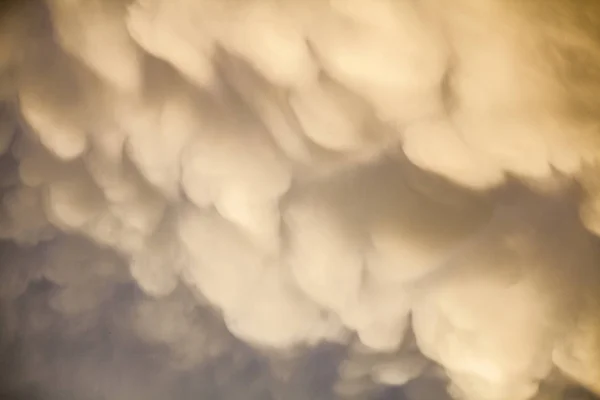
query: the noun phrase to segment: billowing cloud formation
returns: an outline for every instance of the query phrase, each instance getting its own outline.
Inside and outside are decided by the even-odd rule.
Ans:
[[[506,2],[498,0],[247,0],[29,0],[4,4],[0,22],[0,277],[1,357],[10,361],[3,386],[47,398],[97,398],[348,399],[381,398],[495,400],[582,398],[577,386],[600,395],[600,185],[596,175],[600,148],[600,7],[591,2]]]

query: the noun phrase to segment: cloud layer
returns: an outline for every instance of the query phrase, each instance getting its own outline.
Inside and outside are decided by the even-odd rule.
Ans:
[[[329,0],[136,0],[28,0],[3,4],[0,25],[0,279],[1,349],[11,361],[5,387],[49,398],[98,399],[220,398],[225,399],[353,399],[376,398],[510,400],[573,398],[575,385],[600,395],[600,241],[600,186],[597,176],[600,70],[599,6],[550,0],[544,6],[488,0]]]

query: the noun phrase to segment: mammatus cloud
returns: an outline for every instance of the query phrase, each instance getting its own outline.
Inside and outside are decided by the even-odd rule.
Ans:
[[[218,0],[28,0],[3,3],[0,19],[0,319],[5,396],[37,396],[42,399],[411,399],[513,400],[578,399],[600,393],[600,185],[597,163],[600,152],[600,7],[593,2],[508,2],[497,0]]]

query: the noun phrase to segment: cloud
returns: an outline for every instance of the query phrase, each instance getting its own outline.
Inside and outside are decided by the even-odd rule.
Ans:
[[[2,4],[0,21],[0,351],[10,370],[0,385],[18,393],[41,393],[42,398],[188,398],[259,399],[454,398],[468,400],[518,400],[572,397],[576,386],[600,394],[600,331],[598,325],[600,190],[597,182],[599,45],[595,36],[597,6],[585,4],[509,4],[498,0],[340,1],[251,0],[243,2],[203,0],[32,0]]]

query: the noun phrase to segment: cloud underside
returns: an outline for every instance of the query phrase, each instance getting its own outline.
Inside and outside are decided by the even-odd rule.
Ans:
[[[599,6],[580,3],[514,4],[496,0],[329,0],[29,0],[2,4],[0,23],[0,357],[8,361],[1,385],[15,393],[47,399],[353,399],[380,398],[492,400],[574,399],[600,392],[600,181],[598,177],[600,82]]]

